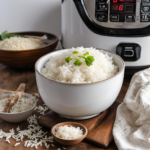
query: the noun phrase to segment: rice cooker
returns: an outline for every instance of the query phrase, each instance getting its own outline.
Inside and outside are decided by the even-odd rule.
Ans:
[[[149,46],[150,42],[150,0],[62,0],[62,45],[64,48],[68,48],[81,46],[88,47],[93,47],[105,49],[116,53],[122,57],[125,62],[126,66],[126,73],[131,74],[139,70],[146,68],[150,66],[150,50]]]

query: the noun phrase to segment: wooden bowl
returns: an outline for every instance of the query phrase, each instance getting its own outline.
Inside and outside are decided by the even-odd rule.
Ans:
[[[13,34],[16,34],[25,35],[40,36],[47,35],[48,39],[52,42],[51,43],[43,47],[35,49],[21,50],[8,50],[0,49],[0,63],[2,63],[11,67],[16,68],[33,68],[36,61],[42,56],[48,53],[53,51],[56,47],[58,42],[58,37],[52,34],[44,32],[39,32],[34,31],[30,32],[17,32]]]
[[[88,132],[87,128],[83,125],[79,123],[73,122],[62,122],[64,123],[60,123],[53,126],[51,130],[51,133],[56,141],[61,144],[63,145],[70,146],[75,145],[79,143],[86,137]],[[81,127],[79,128],[83,130],[83,136],[80,137],[75,139],[63,139],[56,136],[55,133],[58,128],[58,127],[62,126],[66,126],[64,125],[70,126],[77,127],[75,128],[79,127]]]

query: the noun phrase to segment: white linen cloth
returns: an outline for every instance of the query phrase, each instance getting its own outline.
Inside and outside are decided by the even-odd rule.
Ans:
[[[115,142],[119,150],[150,150],[150,68],[146,69],[137,73],[133,76],[129,87],[125,97],[123,103],[120,104],[117,109],[116,118],[113,129],[113,134]]]

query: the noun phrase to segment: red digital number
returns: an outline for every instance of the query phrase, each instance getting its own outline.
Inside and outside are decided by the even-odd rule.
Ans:
[[[118,5],[111,5],[111,10],[117,11],[118,9]]]
[[[131,2],[132,3],[137,1],[135,0],[119,0],[119,2]]]
[[[113,3],[117,3],[118,0],[113,0]]]
[[[123,5],[119,5],[119,11],[122,11],[123,9]]]

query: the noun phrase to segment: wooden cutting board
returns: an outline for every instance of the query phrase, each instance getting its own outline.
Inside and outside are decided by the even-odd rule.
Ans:
[[[86,141],[95,145],[105,148],[107,148],[113,140],[112,131],[113,126],[116,114],[116,111],[117,107],[120,103],[117,101],[115,101],[113,105],[108,109],[102,113],[100,115],[90,119],[84,120],[72,120],[60,117],[60,116],[52,111],[49,112],[38,119],[38,121],[39,125],[43,126],[47,128],[51,128],[56,124],[61,122],[65,122],[69,121],[76,122],[80,123],[86,126],[88,130],[88,134],[84,141]]]

